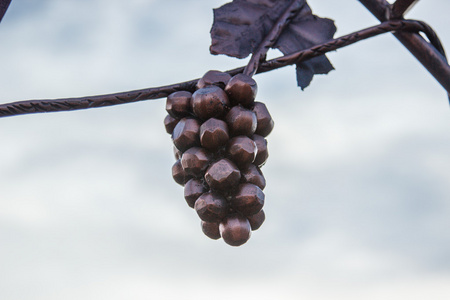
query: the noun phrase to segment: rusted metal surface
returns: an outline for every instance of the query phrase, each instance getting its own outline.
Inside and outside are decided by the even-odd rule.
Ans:
[[[393,34],[422,64],[450,94],[450,68],[445,57],[435,49],[436,48],[429,43],[417,33],[412,32],[396,31]],[[382,22],[387,21],[392,14],[390,4],[384,0],[359,0],[372,14]]]

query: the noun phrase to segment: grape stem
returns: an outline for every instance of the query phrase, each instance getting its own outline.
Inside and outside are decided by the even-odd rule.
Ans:
[[[290,23],[291,19],[296,16],[306,3],[306,1],[302,0],[295,0],[291,2],[291,3],[277,20],[272,28],[254,52],[249,62],[245,68],[243,72],[245,75],[252,76],[256,73],[260,63],[264,61],[267,53],[270,48],[274,45],[278,38],[281,34],[286,26]]]
[[[160,87],[143,89],[118,93],[94,96],[90,96],[77,98],[68,98],[49,100],[31,100],[8,103],[0,105],[0,117],[14,116],[25,114],[66,111],[85,109],[89,108],[109,106],[135,102],[163,98],[176,91],[194,91],[198,79],[188,81]],[[298,63],[350,45],[362,40],[376,36],[384,33],[391,32],[403,33],[404,32],[424,32],[432,44],[436,36],[429,26],[420,21],[408,20],[394,20],[384,22],[376,26],[371,27],[340,37],[301,51],[267,61],[261,63],[256,73],[262,73]],[[445,60],[445,65],[437,66],[447,73],[447,85],[442,84],[446,90],[450,93],[450,67]],[[244,71],[244,67],[241,67],[225,72],[233,76]],[[445,57],[445,53],[441,52],[442,56]],[[439,48],[440,43],[435,47]]]

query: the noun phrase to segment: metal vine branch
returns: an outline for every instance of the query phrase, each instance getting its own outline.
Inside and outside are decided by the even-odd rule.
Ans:
[[[450,95],[450,67],[447,61],[444,50],[436,34],[431,27],[422,21],[408,20],[403,19],[403,14],[417,2],[413,0],[397,0],[392,6],[386,0],[358,0],[380,20],[381,24],[352,33],[281,57],[266,61],[265,57],[268,49],[272,47],[294,16],[306,5],[306,1],[294,0],[282,13],[266,36],[253,53],[247,66],[225,71],[231,76],[241,73],[251,76],[255,74],[271,71],[289,65],[298,64],[323,55],[328,52],[342,48],[362,40],[392,31],[395,36],[427,69],[446,90]],[[199,78],[190,81],[159,87],[142,89],[118,93],[85,97],[44,100],[29,100],[3,104],[0,105],[0,117],[12,116],[36,113],[66,111],[108,106],[162,98],[166,97],[170,94],[177,91],[194,91]],[[0,0],[0,21],[8,6],[11,1]],[[420,36],[420,32],[426,35],[428,42]]]
[[[394,35],[421,63],[434,77],[447,91],[450,96],[450,67],[445,56],[444,56],[436,50],[434,46],[428,43],[417,33],[399,32],[395,32]],[[385,0],[357,0],[360,2],[381,22],[394,19],[399,19],[403,18],[403,14],[418,1],[408,0],[397,0],[392,6]]]

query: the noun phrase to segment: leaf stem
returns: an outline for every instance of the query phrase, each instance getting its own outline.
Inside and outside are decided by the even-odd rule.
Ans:
[[[267,53],[269,49],[273,46],[285,28],[289,23],[293,17],[295,17],[302,8],[306,3],[306,0],[293,0],[289,6],[285,10],[275,23],[273,27],[262,41],[256,50],[251,57],[250,61],[245,68],[243,72],[245,75],[252,76],[255,74],[259,66],[260,62],[264,61]]]
[[[143,89],[112,94],[74,98],[67,98],[51,100],[31,100],[2,104],[0,106],[0,117],[14,116],[24,114],[66,111],[108,106],[167,97],[172,92],[185,90],[188,91],[195,91],[195,86],[198,79],[160,87]],[[256,73],[263,73],[307,60],[355,43],[359,41],[389,32],[414,32],[431,30],[422,24],[424,22],[409,20],[395,20],[381,23],[381,24],[352,33],[295,53],[277,58],[261,63]],[[443,85],[446,90],[450,93],[450,67],[447,63],[438,66],[447,73],[447,86]],[[233,76],[244,71],[244,67],[240,67],[226,72]]]

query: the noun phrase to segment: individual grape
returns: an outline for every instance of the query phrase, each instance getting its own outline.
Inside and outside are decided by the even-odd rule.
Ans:
[[[245,183],[249,183],[253,184],[257,186],[263,191],[266,185],[266,181],[261,171],[258,167],[253,164],[250,164],[249,166],[241,170],[241,176],[242,176],[241,180]]]
[[[208,191],[207,190],[202,181],[198,179],[193,178],[186,182],[184,189],[184,196],[187,203],[191,208],[194,208],[195,203],[198,198],[204,193]]]
[[[191,111],[191,103],[192,93],[185,91],[178,91],[171,94],[167,97],[166,104],[166,110],[172,117],[177,118],[181,118],[190,115]]]
[[[225,191],[232,189],[240,182],[241,174],[238,168],[233,162],[228,159],[222,159],[218,161],[213,163],[212,163],[205,173],[205,180],[212,190]]]
[[[257,153],[254,162],[254,164],[260,167],[265,164],[266,161],[269,155],[268,152],[267,144],[267,140],[263,137],[259,135],[255,134],[252,138],[256,145],[257,149]]]
[[[255,133],[264,137],[268,136],[271,132],[272,131],[274,126],[274,122],[265,104],[261,102],[255,102],[254,104],[253,111],[256,115],[257,119],[257,127]]]
[[[231,78],[231,76],[227,73],[215,70],[211,70],[207,72],[206,72],[203,76],[197,83],[196,87],[199,89],[212,85],[216,85],[222,89],[224,89],[226,84],[228,83]]]
[[[178,124],[179,120],[169,115],[167,115],[164,120],[164,123],[166,131],[168,134],[172,134],[173,131],[176,125]]]
[[[182,155],[182,152],[179,150],[174,146],[173,145],[173,150],[174,156],[176,160],[181,159]]]
[[[265,220],[265,215],[264,210],[262,210],[257,213],[253,215],[249,216],[247,216],[247,218],[250,224],[252,232],[258,229],[259,229]]]
[[[210,156],[204,148],[197,147],[193,147],[184,152],[181,159],[181,163],[183,168],[186,173],[195,177],[202,177],[204,173],[209,164]]]
[[[229,106],[229,102],[228,97],[224,91],[220,88],[216,86],[208,86],[203,88],[199,89],[193,94],[192,99],[192,108],[195,115],[202,120],[206,120],[210,118],[221,118],[226,112]]]
[[[237,166],[241,168],[247,166],[253,162],[255,158],[257,150],[255,142],[247,136],[238,136],[231,139],[228,143],[227,148],[227,152],[229,159],[233,161]]]
[[[239,214],[231,214],[226,217],[219,225],[220,234],[224,241],[228,244],[232,246],[239,246],[247,242],[250,237],[251,233],[251,227],[249,221],[244,217]]]
[[[197,213],[201,220],[209,222],[219,222],[227,215],[228,209],[228,204],[225,198],[219,194],[214,192],[208,192],[203,194],[199,197],[195,203],[194,207]]]
[[[210,118],[200,126],[200,142],[203,147],[209,150],[213,151],[225,145],[229,139],[228,126],[224,121],[214,118]]]
[[[235,195],[231,198],[230,203],[232,207],[246,216],[253,215],[257,213],[262,209],[264,204],[265,196],[261,189],[257,186],[253,184],[247,183],[243,183],[245,184],[240,184]]]
[[[234,106],[228,113],[225,118],[230,132],[232,136],[245,135],[250,137],[254,134],[257,127],[257,119],[256,115],[253,111],[246,109],[241,106]]]
[[[230,79],[227,84],[224,91],[228,94],[230,101],[233,106],[240,104],[245,107],[250,107],[253,105],[257,92],[257,85],[253,78],[249,76],[242,74],[237,74]]]
[[[192,147],[199,146],[200,144],[199,131],[200,133],[200,123],[198,120],[191,118],[182,118],[175,127],[173,131],[172,136],[173,142],[177,148],[181,151],[185,151]]]
[[[221,238],[220,232],[219,229],[219,223],[216,223],[201,221],[201,225],[203,233],[210,238],[216,240]]]
[[[172,175],[174,180],[179,184],[183,186],[184,186],[187,181],[193,177],[191,176],[186,174],[181,164],[181,160],[177,160],[173,166],[172,167]]]

